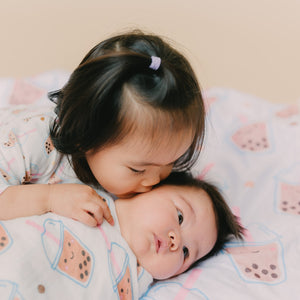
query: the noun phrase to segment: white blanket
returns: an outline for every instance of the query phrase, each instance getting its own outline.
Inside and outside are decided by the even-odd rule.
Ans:
[[[241,222],[247,229],[245,244],[229,243],[223,252],[184,274],[168,280],[157,282],[147,292],[143,299],[156,299],[197,300],[202,299],[219,300],[265,300],[298,299],[300,294],[299,280],[300,276],[300,217],[299,213],[300,191],[300,103],[288,104],[276,104],[232,90],[224,89],[213,89],[205,92],[207,111],[207,134],[201,156],[194,170],[195,175],[213,182],[220,187],[232,209],[240,216]],[[26,103],[47,104],[46,92],[50,90],[60,88],[67,77],[66,73],[48,72],[35,77],[16,80],[12,78],[0,80],[0,105],[4,106],[11,103]]]
[[[264,300],[298,299],[300,294],[300,162],[300,104],[275,104],[231,90],[221,89],[213,89],[205,93],[207,109],[207,133],[202,154],[193,171],[196,176],[213,182],[220,187],[232,209],[246,228],[244,243],[228,243],[222,253],[202,263],[195,269],[173,279],[157,283],[143,299],[176,299],[247,300],[259,299]]]
[[[149,273],[137,265],[136,258],[121,235],[115,213],[113,202],[110,200],[110,207],[115,220],[115,226],[111,226],[106,222],[96,228],[89,227],[79,222],[49,213],[41,216],[26,217],[13,220],[0,222],[0,299],[81,299],[138,299],[146,290],[152,279]]]

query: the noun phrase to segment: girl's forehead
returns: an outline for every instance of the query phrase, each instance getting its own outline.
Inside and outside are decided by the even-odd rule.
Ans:
[[[128,133],[124,138],[124,143],[130,141],[139,145],[150,148],[161,147],[165,147],[170,144],[174,145],[175,144],[180,144],[180,141],[188,140],[192,141],[194,137],[194,129],[185,127],[173,129],[168,126],[159,126],[159,123],[156,128],[144,126],[138,127],[133,131]]]
[[[191,132],[187,130],[176,132],[159,132],[154,136],[146,132],[145,133],[139,132],[134,133],[130,134],[123,139],[121,143],[122,147],[131,153],[135,155],[137,160],[140,157],[146,157],[151,158],[157,161],[163,160],[163,164],[167,164],[172,163],[176,160],[188,150],[192,142],[193,138]],[[175,159],[167,162],[164,160],[170,160],[170,157]]]

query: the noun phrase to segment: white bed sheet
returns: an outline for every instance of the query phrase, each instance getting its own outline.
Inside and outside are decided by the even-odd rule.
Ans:
[[[156,299],[184,299],[188,300],[197,299],[240,299],[300,299],[300,287],[299,283],[300,273],[300,102],[292,104],[276,104],[232,90],[219,88],[206,91],[205,96],[207,111],[207,128],[205,141],[201,156],[193,170],[195,175],[215,183],[220,187],[233,211],[240,217],[240,221],[247,229],[244,243],[231,241],[220,254],[204,262],[192,270],[175,278],[155,283],[144,296],[143,300]],[[34,77],[21,79],[7,78],[0,79],[0,106],[26,103],[47,104],[46,92],[60,88],[67,79],[68,73],[61,71],[50,71]]]
[[[204,262],[195,269],[176,278],[158,283],[150,290],[144,299],[244,299],[300,299],[300,288],[299,284],[300,272],[300,110],[299,103],[289,104],[274,104],[233,90],[223,89],[212,89],[205,93],[207,108],[207,134],[202,154],[193,171],[195,175],[215,183],[220,187],[232,209],[240,218],[241,222],[247,229],[244,243],[236,242],[228,243],[222,253]]]

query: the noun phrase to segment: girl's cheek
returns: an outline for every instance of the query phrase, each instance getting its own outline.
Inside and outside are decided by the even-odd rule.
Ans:
[[[166,167],[161,176],[161,180],[166,179],[170,174],[172,170],[173,166],[174,165]]]

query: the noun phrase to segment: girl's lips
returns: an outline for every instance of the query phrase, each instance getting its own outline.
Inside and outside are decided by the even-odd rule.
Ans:
[[[128,193],[117,195],[114,197],[121,199],[125,199],[123,198],[127,199],[125,198],[130,198],[136,195],[137,193],[130,192]]]

